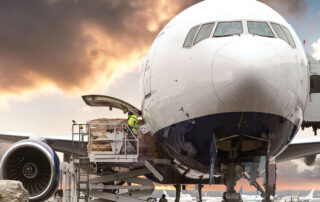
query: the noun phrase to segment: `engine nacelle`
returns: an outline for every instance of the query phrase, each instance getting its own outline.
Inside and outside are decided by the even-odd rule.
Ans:
[[[310,155],[312,156],[308,156],[304,158],[304,163],[309,166],[313,165],[315,161],[317,155]]]
[[[24,187],[28,190],[29,194],[29,201],[43,201],[51,197],[54,192],[57,188],[59,184],[59,166],[60,164],[58,156],[52,148],[43,142],[35,140],[22,140],[12,145],[5,153],[2,158],[0,165],[0,175],[1,179],[8,180],[14,180],[21,181]]]

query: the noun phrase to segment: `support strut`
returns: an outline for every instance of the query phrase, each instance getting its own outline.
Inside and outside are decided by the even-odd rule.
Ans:
[[[196,186],[196,201],[198,202],[202,202],[202,191],[203,185],[199,184],[194,186]]]
[[[225,179],[226,191],[223,195],[223,202],[241,202],[242,200],[240,194],[235,191],[236,182],[238,179],[235,162],[229,162],[227,168],[225,175]]]
[[[258,182],[255,180],[254,180],[252,184],[252,186],[253,186],[260,192],[262,197],[265,197],[265,192]],[[243,174],[244,178],[248,180],[250,183],[251,181],[251,179],[247,172],[244,172]]]
[[[271,161],[269,156],[267,159],[266,157],[266,174],[265,191],[265,200],[263,201],[267,202],[271,201],[271,196],[275,196],[276,186],[276,164],[274,160]]]
[[[174,185],[174,186],[176,190],[176,195],[175,202],[179,202],[180,200],[181,186],[181,184],[178,184]]]

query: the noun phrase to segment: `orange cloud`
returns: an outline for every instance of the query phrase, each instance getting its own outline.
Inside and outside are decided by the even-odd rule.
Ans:
[[[114,80],[127,72],[136,71],[156,35],[165,24],[179,12],[201,0],[177,0],[173,1],[165,0],[115,0],[105,1],[101,0],[93,1],[80,0],[76,1],[72,0],[58,1],[54,0],[42,1],[31,0],[27,2],[23,2],[16,0],[5,2],[0,2],[0,12],[3,16],[0,20],[0,76],[0,86],[0,97],[15,97],[19,99],[20,95],[29,92],[40,91],[48,86],[68,94],[76,94],[89,91],[102,83],[106,87]],[[289,4],[285,1],[262,0],[263,2],[283,8],[291,14],[303,9],[307,6],[304,0],[297,4]]]
[[[172,17],[185,8],[197,2],[197,0],[182,1],[184,0],[170,1],[165,0],[149,1],[132,0],[88,1],[83,0],[75,1],[71,0],[61,1],[33,1],[23,2],[12,0],[3,5],[4,2],[0,2],[0,13],[6,16],[0,18],[0,24],[2,28],[0,32],[0,86],[0,96],[5,97],[9,95],[13,96],[42,89],[46,86],[50,86],[66,93],[83,92],[90,90],[100,83],[108,84],[113,80],[128,72],[138,70],[137,66],[142,60],[157,33]]]

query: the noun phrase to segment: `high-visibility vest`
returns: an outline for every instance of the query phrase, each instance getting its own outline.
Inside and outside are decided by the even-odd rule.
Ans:
[[[137,116],[135,115],[131,115],[130,117],[129,115],[128,124],[129,126],[132,131],[135,135],[138,133],[138,123]]]

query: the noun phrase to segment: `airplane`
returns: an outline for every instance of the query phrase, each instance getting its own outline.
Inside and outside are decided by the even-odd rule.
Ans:
[[[307,165],[312,165],[320,149],[320,138],[302,139],[294,139],[300,128],[312,127],[316,133],[320,125],[320,63],[307,55],[296,33],[283,17],[267,5],[255,0],[207,0],[196,4],[178,14],[162,29],[155,39],[141,68],[141,77],[139,82],[142,101],[141,110],[123,101],[106,96],[98,95],[82,96],[86,103],[92,106],[104,106],[132,112],[141,117],[155,141],[159,144],[170,159],[170,163],[155,167],[164,177],[162,181],[151,175],[146,177],[157,183],[176,185],[178,196],[182,185],[191,184],[221,184],[226,186],[226,191],[223,197],[223,201],[241,201],[241,196],[233,189],[245,170],[249,170],[250,183],[254,185],[258,177],[265,178],[264,193],[264,201],[270,201],[275,194],[276,180],[276,163],[304,157]],[[66,137],[43,137],[35,140],[33,136],[1,133],[0,140],[15,142],[4,154],[0,166],[0,175],[2,179],[21,180],[29,192],[31,201],[41,201],[52,195],[58,184],[59,174],[59,161],[55,151],[70,154],[72,141]]]
[[[306,197],[299,197],[303,200],[308,200],[310,202],[318,199],[314,198],[314,195],[315,189],[314,187]]]
[[[316,190],[317,189],[313,188],[308,195],[304,197],[300,197],[300,200],[310,202],[319,202],[320,200],[320,198],[316,198],[314,197],[314,193]]]
[[[315,202],[320,201],[320,198],[314,198],[314,193],[316,189],[314,187],[309,193],[308,195],[304,197],[296,196],[289,196],[281,198],[280,202],[298,201],[309,202]]]

